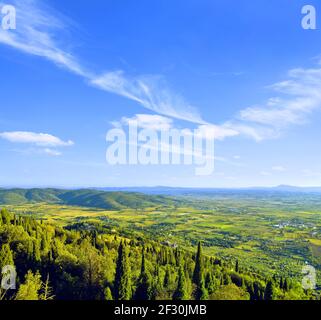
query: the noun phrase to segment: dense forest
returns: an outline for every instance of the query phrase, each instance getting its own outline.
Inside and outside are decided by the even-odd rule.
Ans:
[[[52,299],[67,300],[187,300],[255,300],[294,299],[314,299],[313,293],[302,289],[301,284],[291,279],[273,276],[266,278],[257,273],[242,267],[242,261],[227,261],[204,255],[200,242],[194,253],[175,247],[168,246],[143,238],[128,239],[115,234],[106,234],[95,229],[85,230],[76,226],[62,227],[40,220],[36,220],[29,216],[16,215],[3,208],[0,217],[0,268],[9,265],[14,265],[17,273],[17,290],[1,290],[1,299],[33,300],[48,300]]]

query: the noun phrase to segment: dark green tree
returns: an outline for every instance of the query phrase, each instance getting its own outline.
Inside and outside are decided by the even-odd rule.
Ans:
[[[137,286],[136,291],[134,296],[135,300],[149,300],[150,296],[149,297],[151,282],[150,276],[146,269],[145,260],[145,255],[144,250],[143,248],[142,254],[141,271]]]
[[[268,300],[274,300],[275,296],[274,298],[274,286],[272,280],[269,280],[267,283],[264,294],[264,300],[270,301]]]
[[[180,266],[179,271],[178,281],[178,285],[176,291],[174,292],[173,299],[176,300],[188,300],[189,298],[186,281],[184,270],[182,266]]]
[[[254,282],[253,285],[253,300],[261,300],[261,296],[259,284],[256,282]]]
[[[210,295],[214,293],[217,288],[217,287],[216,283],[215,278],[211,273],[207,273],[205,281],[205,286],[207,290]]]
[[[203,264],[202,249],[201,242],[199,242],[196,257],[195,262],[195,266],[193,274],[193,282],[196,286],[200,286],[203,275]]]
[[[225,272],[224,274],[223,272],[222,285],[228,285],[232,283],[232,281],[230,275]]]
[[[283,285],[283,289],[286,291],[290,290],[289,289],[289,284],[288,279],[285,278]]]
[[[200,282],[199,286],[197,286],[195,291],[194,296],[196,300],[208,300],[208,292],[205,286],[205,282],[203,276],[200,281]]]
[[[121,243],[118,250],[118,257],[116,266],[115,285],[115,299],[118,300],[130,300],[132,296],[132,291],[131,272],[129,263],[128,258],[127,250],[125,245],[122,241]]]
[[[169,267],[167,267],[166,270],[165,274],[164,281],[163,285],[165,289],[168,289],[170,285],[171,281],[171,277]]]

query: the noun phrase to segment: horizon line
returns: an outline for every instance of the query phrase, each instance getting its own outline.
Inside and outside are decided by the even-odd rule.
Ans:
[[[36,185],[22,185],[4,186],[0,186],[0,189],[72,189],[76,190],[93,189],[183,189],[188,190],[192,189],[203,190],[232,190],[263,189],[290,188],[311,189],[320,188],[321,190],[321,185],[311,186],[303,186],[295,185],[279,184],[281,185],[265,186],[260,186],[256,185],[252,186],[246,186],[232,187],[234,186],[226,187],[210,187],[176,186],[157,185],[153,186],[70,186]]]

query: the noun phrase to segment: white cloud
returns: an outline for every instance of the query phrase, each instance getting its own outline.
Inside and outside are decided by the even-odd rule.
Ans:
[[[246,136],[258,141],[279,137],[285,129],[292,125],[299,125],[308,121],[309,114],[319,108],[321,104],[321,68],[304,69],[300,68],[290,70],[287,79],[269,87],[274,91],[274,95],[263,104],[249,107],[240,111],[238,115],[220,125],[212,125],[203,120],[196,108],[187,103],[183,97],[172,92],[160,77],[135,76],[131,77],[126,75],[123,71],[111,71],[99,74],[89,71],[81,65],[73,54],[61,42],[62,31],[69,28],[70,21],[57,12],[45,6],[36,0],[21,0],[13,2],[17,9],[17,16],[18,28],[9,32],[0,29],[0,43],[4,44],[26,53],[42,57],[80,76],[90,84],[102,90],[125,97],[139,104],[143,107],[164,116],[191,122],[210,132],[207,126],[214,127],[215,134],[217,140],[222,140],[228,137],[241,136]],[[59,33],[59,42],[56,37]]]
[[[275,84],[271,88],[284,94],[292,95],[290,98],[273,97],[263,106],[252,107],[241,110],[238,117],[219,125],[209,124],[204,121],[195,109],[186,103],[183,98],[171,93],[165,86],[161,86],[159,82],[147,78],[143,79],[136,78],[132,79],[124,76],[123,72],[112,72],[100,77],[92,79],[91,83],[104,90],[115,93],[136,101],[144,107],[160,114],[198,124],[200,129],[210,132],[214,129],[216,140],[223,140],[228,137],[232,137],[241,135],[250,137],[257,141],[278,138],[284,129],[291,125],[304,124],[307,120],[308,114],[320,107],[321,101],[321,70],[315,69],[306,70],[302,69],[290,70],[289,75],[297,78],[297,81],[286,81]],[[312,84],[316,88],[311,88]]]
[[[53,35],[58,32],[61,34],[61,32],[66,26],[66,18],[63,23],[57,16],[62,16],[57,12],[53,12],[53,10],[45,7],[38,0],[18,0],[20,1],[12,1],[17,11],[17,28],[9,32],[0,28],[0,42],[28,54],[39,56],[48,59],[56,64],[65,68],[72,72],[83,76],[87,76],[87,72],[81,67],[72,54],[60,48]],[[0,3],[0,8],[4,5],[1,1]],[[52,14],[49,13],[50,10]]]
[[[62,154],[61,152],[53,149],[48,148],[44,148],[46,149],[43,149],[43,152],[48,155],[51,156],[58,157],[56,156],[61,156]]]
[[[280,95],[271,97],[265,104],[248,108],[241,110],[236,117],[220,125],[210,124],[203,120],[197,112],[180,97],[173,94],[158,83],[147,78],[145,80],[138,78],[130,79],[125,77],[122,72],[116,72],[108,73],[104,76],[93,79],[91,83],[107,91],[114,92],[131,99],[139,103],[146,108],[170,117],[189,121],[199,125],[200,130],[205,130],[210,133],[214,131],[216,140],[222,140],[228,137],[243,136],[247,136],[257,141],[277,138],[291,125],[301,125],[307,122],[311,113],[321,107],[321,69],[317,68],[313,69],[303,69],[298,68],[290,70],[288,74],[289,79],[280,82],[268,87]]]
[[[172,126],[173,120],[169,118],[162,116],[158,115],[140,114],[136,114],[135,116],[131,118],[123,117],[121,121],[122,124],[128,125],[132,122],[136,122],[138,127],[145,129],[156,130],[168,130],[172,128]]]
[[[207,125],[202,125],[198,126],[198,130],[200,130],[201,135],[210,139],[213,138],[216,140],[223,140],[228,137],[233,137],[239,135],[238,131],[234,129],[224,125],[221,126],[209,124],[205,124]]]
[[[0,138],[4,139],[13,143],[19,143],[32,144],[37,146],[48,147],[60,147],[71,146],[74,144],[73,141],[69,140],[70,141],[64,141],[57,137],[50,134],[40,133],[29,132],[19,131],[14,131],[10,132],[6,132],[0,133]]]
[[[83,67],[77,60],[74,55],[66,49],[61,48],[62,46],[54,37],[55,33],[63,34],[61,31],[68,28],[67,19],[62,17],[56,12],[50,13],[52,9],[41,7],[39,1],[35,0],[20,0],[14,2],[17,12],[17,18],[19,26],[16,30],[8,32],[0,28],[0,42],[23,52],[45,58],[56,64],[65,68],[71,72],[81,76],[89,83],[102,90],[123,96],[138,103],[143,107],[163,115],[196,123],[204,123],[196,109],[188,104],[182,97],[172,92],[165,84],[160,77],[153,77],[141,76],[133,77],[125,76],[124,71],[108,72],[102,75],[96,75]]]
[[[269,87],[280,95],[269,99],[266,103],[260,106],[250,107],[240,111],[239,118],[247,130],[252,130],[253,137],[257,140],[262,140],[268,138],[273,138],[277,137],[287,128],[291,125],[300,125],[306,123],[310,114],[321,107],[321,68],[309,69],[298,68],[290,70],[288,74],[289,79],[277,83]],[[236,126],[238,125],[236,121]]]
[[[57,157],[62,155],[63,154],[59,151],[51,148],[49,148],[31,147],[30,148],[22,149],[12,149],[11,151],[24,155],[30,156],[37,155],[43,155],[53,157]]]
[[[123,71],[117,71],[115,72],[110,72],[98,77],[91,79],[90,83],[95,86],[103,90],[121,95],[138,103],[145,108],[153,111],[162,115],[195,123],[202,124],[206,123],[197,112],[196,108],[190,105],[179,95],[172,92],[161,77],[151,76],[130,77],[126,76]]]
[[[174,128],[173,124],[173,120],[167,117],[162,116],[158,115],[140,114],[136,114],[133,118],[122,117],[121,122],[113,122],[112,124],[117,127],[123,124],[128,125],[130,122],[135,121],[139,127],[144,129],[159,130],[168,130]],[[226,126],[220,126],[209,124],[204,124],[196,127],[197,132],[202,138],[207,139],[223,140],[224,138],[239,135],[238,131],[232,129]],[[190,131],[190,135],[194,132]],[[188,131],[185,133],[188,134]]]

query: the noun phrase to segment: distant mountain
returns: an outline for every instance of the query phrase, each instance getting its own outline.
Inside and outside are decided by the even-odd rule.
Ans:
[[[278,185],[280,186],[268,188],[264,187],[259,188],[252,188],[253,190],[257,190],[276,191],[283,192],[302,193],[321,193],[321,187],[300,187],[285,185]]]
[[[248,193],[260,191],[265,192],[277,192],[300,193],[321,193],[321,187],[299,187],[293,186],[281,185],[276,187],[260,187],[238,188],[193,188],[165,187],[161,186],[153,187],[134,187],[112,188],[96,188],[96,190],[100,190],[112,192],[137,192],[152,195],[165,195],[169,196],[190,195],[210,194],[233,193]]]
[[[170,196],[178,195],[182,195],[186,193],[195,190],[195,191],[199,189],[172,187],[170,187],[156,186],[158,187],[117,187],[95,188],[95,190],[99,190],[111,192],[136,192],[151,195],[172,195]],[[203,190],[205,189],[201,189],[199,190]]]
[[[92,207],[110,210],[119,210],[129,208],[142,208],[159,206],[174,205],[180,201],[159,195],[149,195],[140,193],[128,192],[109,192],[98,190],[85,189],[81,190],[42,189],[0,189],[0,205],[15,205],[31,203],[39,203],[43,202],[47,203],[79,206]]]

